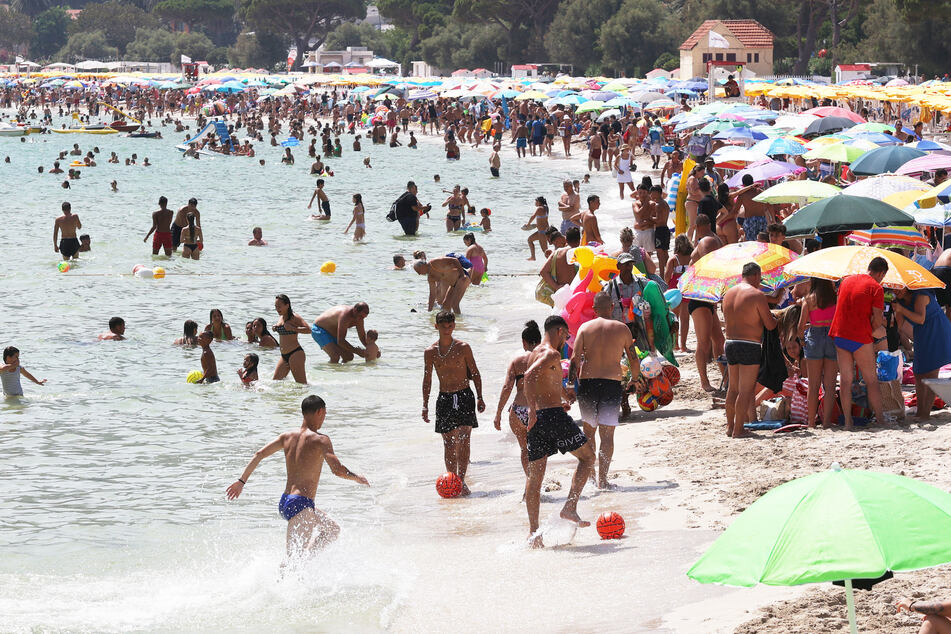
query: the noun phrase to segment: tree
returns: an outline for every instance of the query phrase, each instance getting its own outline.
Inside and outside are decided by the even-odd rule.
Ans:
[[[306,51],[320,46],[332,30],[345,20],[366,17],[366,5],[364,0],[243,0],[242,13],[249,26],[274,33],[286,34],[297,48],[298,55],[293,67],[298,69]]]
[[[462,67],[469,68],[483,67],[492,68],[508,45],[508,34],[503,28],[495,24],[485,25],[472,25],[449,21],[446,26],[436,29],[433,35],[421,42],[421,50],[424,61],[448,72]]]
[[[226,60],[227,53],[224,49],[218,53],[214,44],[205,34],[194,32],[184,32],[178,34],[169,61],[174,64],[179,64],[182,54],[196,60],[206,60],[212,63],[219,63]]]
[[[357,24],[353,22],[344,22],[328,34],[324,42],[325,49],[332,50],[343,50],[350,46],[364,46],[376,52],[382,49],[384,40],[382,32],[372,25],[367,23]]]
[[[615,14],[622,0],[569,0],[560,6],[545,36],[545,47],[551,60],[568,62],[574,64],[577,73],[591,71],[593,75],[598,73],[603,54],[599,42],[601,26]]]
[[[388,19],[396,26],[404,30],[409,36],[409,41],[407,45],[407,52],[415,50],[422,40],[432,35],[435,29],[446,24],[448,16],[452,14],[454,4],[452,0],[377,0],[376,4],[380,13]]]
[[[109,45],[105,33],[101,31],[83,31],[70,36],[65,46],[57,55],[60,59],[79,61],[86,59],[118,59],[119,52],[117,48]]]
[[[171,58],[177,42],[177,35],[165,29],[137,29],[135,39],[126,47],[126,56],[137,61],[160,62],[166,62]]]
[[[103,33],[108,45],[117,47],[122,55],[128,44],[134,40],[137,29],[154,29],[159,27],[158,20],[152,15],[133,5],[115,0],[111,0],[106,2],[89,4],[85,7],[70,27],[71,34],[99,31]]]
[[[669,51],[665,51],[658,56],[654,63],[654,68],[660,68],[667,71],[672,71],[680,67],[680,60],[679,56]]]
[[[155,5],[155,13],[167,20],[175,20],[185,23],[193,30],[200,30],[219,35],[228,34],[229,42],[233,35],[234,29],[235,7],[233,0],[164,0]]]
[[[23,13],[29,16],[35,16],[52,7],[52,0],[10,0],[9,7],[12,11]]]
[[[651,69],[646,67],[662,53],[675,49],[678,44],[670,39],[670,35],[663,22],[664,8],[660,0],[624,0],[616,14],[602,26],[600,34],[600,45],[603,51],[603,68],[626,73],[632,76],[641,76]]]
[[[32,28],[30,19],[27,15],[8,9],[0,9],[0,47],[14,50],[21,52],[24,47],[30,43],[34,36],[34,32]]]
[[[544,54],[544,31],[551,21],[560,0],[456,0],[453,11],[453,16],[456,20],[471,24],[482,25],[487,22],[501,27],[507,35],[506,55],[501,56],[503,62],[511,61],[520,56],[526,55],[532,57]]]
[[[35,33],[31,47],[31,53],[37,58],[49,58],[66,44],[68,37],[68,27],[71,20],[64,7],[58,6],[44,11],[33,19],[33,28]]]

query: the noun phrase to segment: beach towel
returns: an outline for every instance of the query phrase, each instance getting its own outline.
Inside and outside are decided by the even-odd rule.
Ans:
[[[670,209],[676,209],[679,186],[681,179],[681,174],[677,173],[672,175],[667,186],[667,196],[666,201]]]

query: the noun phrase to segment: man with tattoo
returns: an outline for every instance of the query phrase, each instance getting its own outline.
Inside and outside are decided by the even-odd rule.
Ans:
[[[917,634],[951,634],[951,602],[929,601],[920,601],[909,599],[903,599],[896,604],[897,610],[925,615],[920,628]]]

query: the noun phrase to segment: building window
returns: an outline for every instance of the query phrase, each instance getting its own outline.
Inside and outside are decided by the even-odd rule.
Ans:
[[[721,53],[716,53],[715,56],[716,61],[723,61],[723,54]]]
[[[747,63],[753,62],[752,61],[752,55],[751,53],[747,53]]]
[[[734,53],[727,53],[726,56],[726,61],[733,62],[737,61],[736,60],[736,54]]]
[[[754,58],[754,60],[757,64],[760,60],[760,56],[759,53],[755,53]]]
[[[710,53],[703,53],[702,56],[702,63],[707,63],[711,58],[712,57]]]

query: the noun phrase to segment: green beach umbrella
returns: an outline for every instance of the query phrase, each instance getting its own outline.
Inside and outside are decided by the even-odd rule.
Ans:
[[[577,108],[576,113],[580,114],[582,113],[594,111],[600,111],[606,107],[604,101],[596,100],[590,100],[583,103]]]
[[[767,189],[758,195],[754,197],[753,201],[775,204],[814,202],[835,195],[841,191],[839,187],[818,181],[802,180],[781,182]]]
[[[834,463],[832,469],[788,482],[769,491],[742,513],[689,570],[687,576],[699,582],[748,587],[758,584],[785,586],[845,580],[851,632],[857,632],[851,579],[877,579],[887,572],[918,570],[951,562],[951,494],[932,486],[906,477],[870,471],[844,470]]]
[[[868,229],[875,225],[884,226],[894,225],[907,226],[914,224],[914,217],[885,202],[864,196],[835,195],[804,206],[784,221],[789,236],[810,236],[816,233],[848,231],[859,229]]]
[[[825,145],[815,149],[811,150],[803,155],[803,158],[807,160],[824,160],[839,163],[850,163],[856,160],[868,151],[861,147],[857,147],[840,142],[833,144]]]
[[[894,172],[906,162],[926,155],[926,153],[916,149],[903,146],[886,146],[873,149],[864,154],[849,167],[855,175],[875,175],[890,172]]]
[[[871,132],[886,133],[894,133],[894,126],[889,125],[877,122],[866,122],[857,125],[847,130],[851,133]]]

